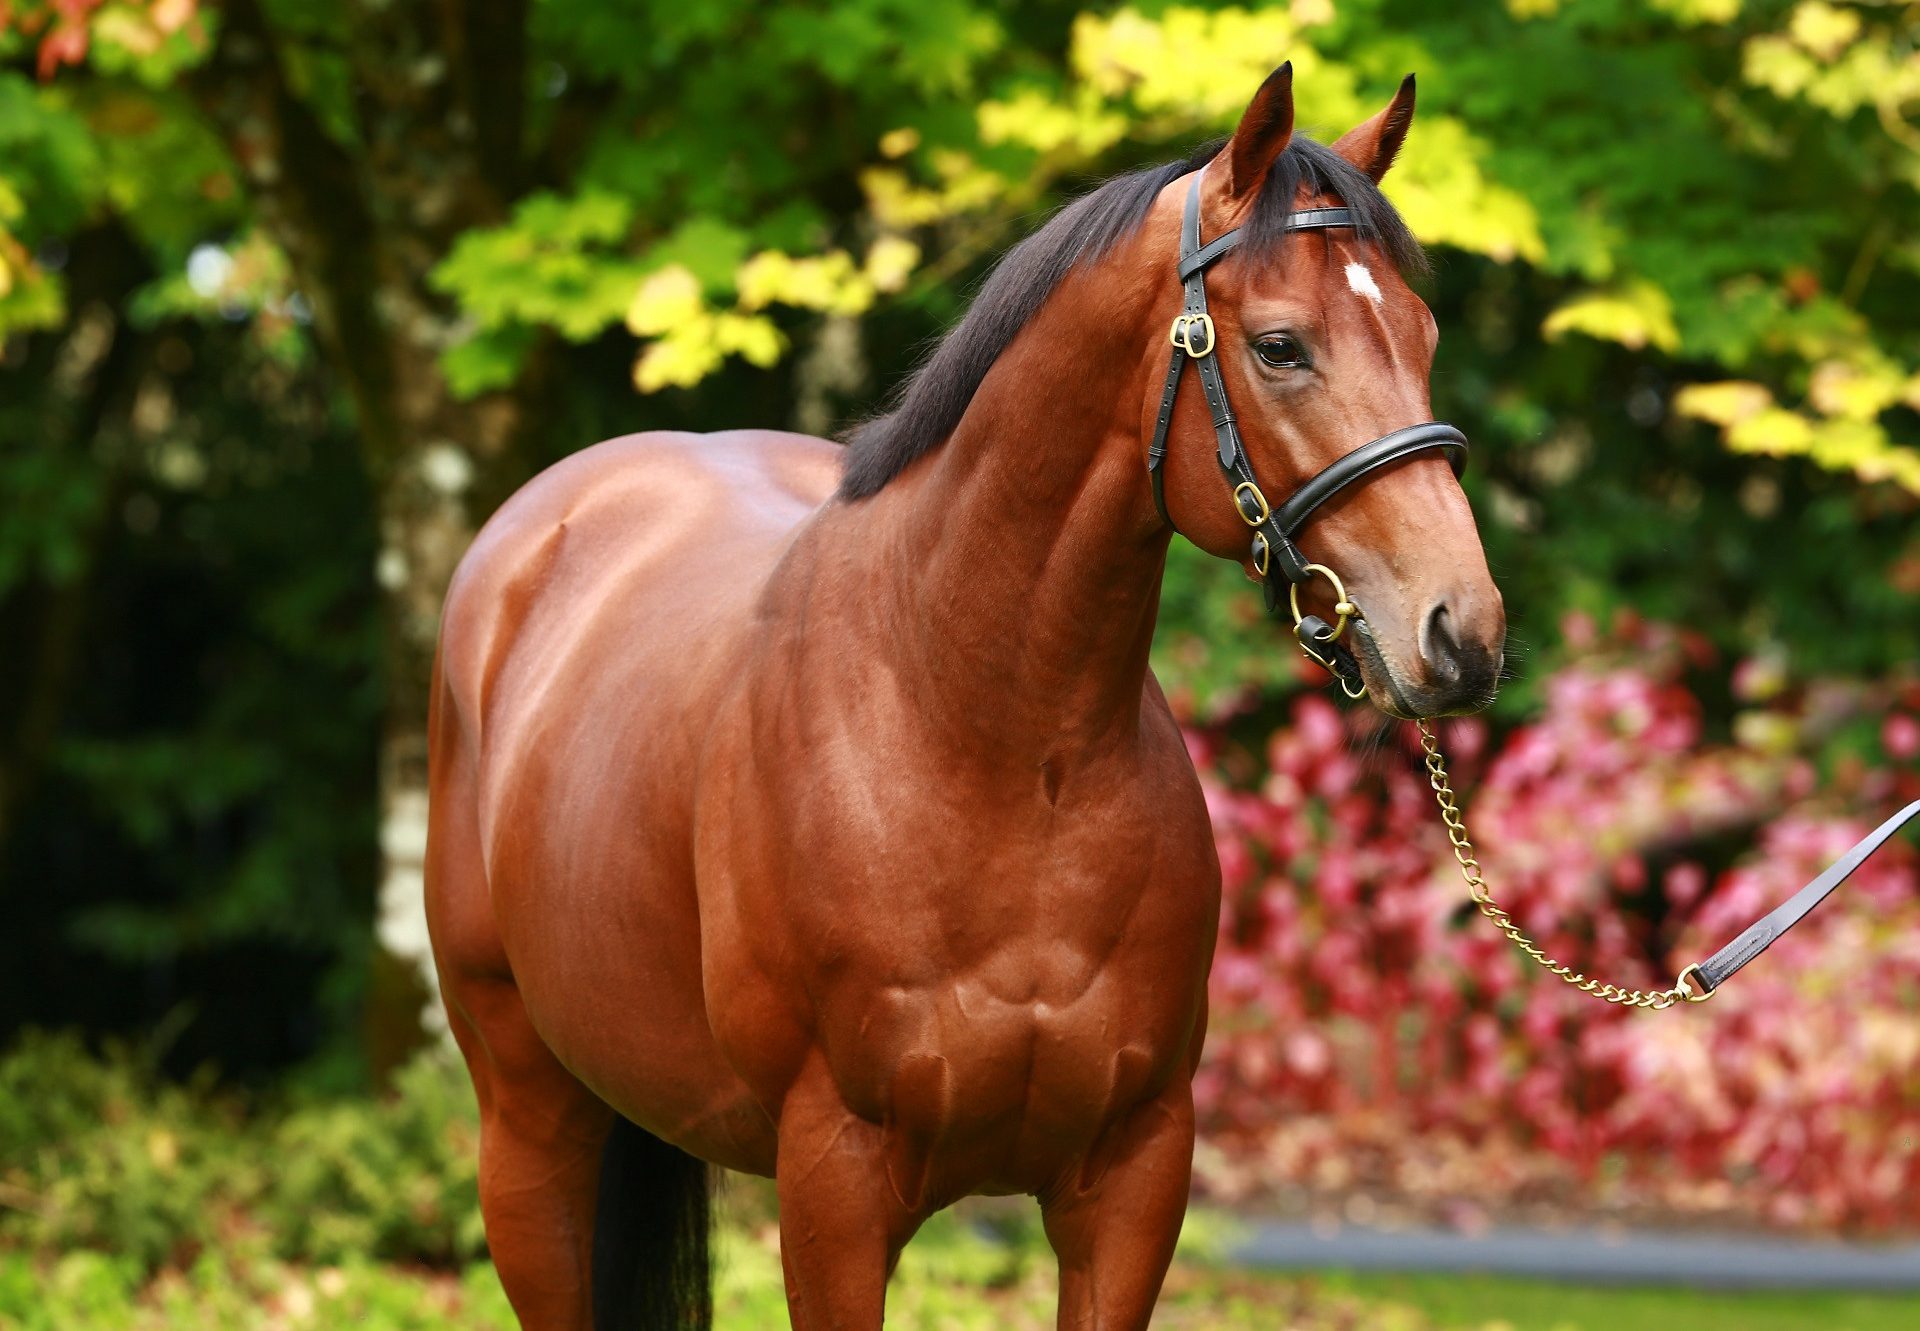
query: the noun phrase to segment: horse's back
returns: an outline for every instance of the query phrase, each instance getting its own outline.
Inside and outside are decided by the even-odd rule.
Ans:
[[[747,629],[748,608],[797,526],[823,502],[840,480],[842,449],[828,441],[777,431],[737,431],[717,434],[649,433],[616,438],[576,453],[538,475],[507,501],[480,532],[452,579],[441,629],[441,669],[469,737],[496,755],[544,713],[577,714],[579,707],[540,708],[540,699],[563,687],[577,704],[580,689],[645,679],[654,696],[700,690],[700,671],[685,668],[697,657],[728,653]]]

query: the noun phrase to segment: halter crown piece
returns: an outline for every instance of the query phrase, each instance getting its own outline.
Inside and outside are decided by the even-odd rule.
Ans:
[[[1402,428],[1357,447],[1309,479],[1276,510],[1258,484],[1226,394],[1216,351],[1218,335],[1206,301],[1205,270],[1239,245],[1238,228],[1202,244],[1199,213],[1201,175],[1196,173],[1185,200],[1178,271],[1186,299],[1168,334],[1173,348],[1147,461],[1153,496],[1161,517],[1173,526],[1165,505],[1163,472],[1171,417],[1186,363],[1196,366],[1216,436],[1218,458],[1238,514],[1252,531],[1252,563],[1262,576],[1269,610],[1277,609],[1284,579],[1300,646],[1309,657],[1333,673],[1350,699],[1366,694],[1357,663],[1340,638],[1348,620],[1359,614],[1333,570],[1307,560],[1293,538],[1310,515],[1336,493],[1383,467],[1433,448],[1444,451],[1457,476],[1466,465],[1467,438],[1452,425],[1431,421]],[[1706,960],[1686,967],[1669,990],[1643,991],[1592,980],[1547,956],[1491,897],[1467,833],[1430,722],[1419,722],[1427,772],[1473,902],[1527,955],[1572,986],[1614,1004],[1656,1009],[1705,1000],[1724,982],[1805,917],[1902,827],[1920,821],[1920,800],[1895,813],[1813,881]],[[1327,578],[1336,593],[1335,624],[1301,612],[1298,589],[1317,575]],[[1349,208],[1299,209],[1283,225],[1288,232],[1357,226]]]

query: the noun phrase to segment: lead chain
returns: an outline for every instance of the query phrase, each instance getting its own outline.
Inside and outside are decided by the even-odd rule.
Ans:
[[[1427,718],[1417,721],[1429,779],[1461,872],[1476,907],[1529,958],[1574,988],[1613,1004],[1661,1011],[1682,1001],[1704,1001],[1706,994],[1697,994],[1686,986],[1684,978],[1669,990],[1649,992],[1596,981],[1551,958],[1515,924],[1509,913],[1492,899],[1463,820],[1432,725]]]

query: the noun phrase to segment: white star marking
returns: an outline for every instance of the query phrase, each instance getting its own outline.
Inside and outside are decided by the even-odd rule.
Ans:
[[[1383,302],[1383,294],[1369,269],[1359,262],[1349,262],[1345,268],[1345,273],[1350,289],[1357,293],[1365,296],[1378,305]]]

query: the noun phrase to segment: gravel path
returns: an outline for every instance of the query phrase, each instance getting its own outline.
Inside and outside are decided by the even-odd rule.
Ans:
[[[1718,1237],[1681,1233],[1496,1229],[1480,1234],[1422,1230],[1392,1232],[1352,1227],[1325,1229],[1294,1222],[1246,1221],[1248,1234],[1232,1253],[1235,1261],[1253,1268],[1498,1274],[1601,1285],[1677,1285],[1729,1289],[1920,1290],[1920,1244],[1879,1246],[1765,1237]]]

